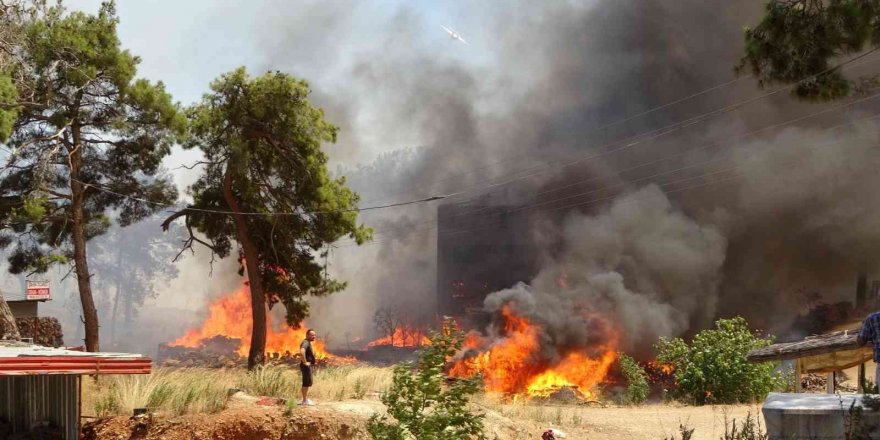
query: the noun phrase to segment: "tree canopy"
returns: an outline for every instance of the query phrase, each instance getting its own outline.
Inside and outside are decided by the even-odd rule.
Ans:
[[[307,295],[322,296],[344,289],[345,284],[327,277],[320,258],[326,245],[346,235],[361,243],[370,237],[370,230],[357,223],[359,197],[346,186],[344,178],[332,178],[326,169],[327,157],[321,148],[324,142],[335,142],[338,128],[324,120],[323,111],[309,103],[309,84],[288,74],[272,72],[253,78],[240,68],[222,76],[211,84],[211,92],[188,111],[190,127],[186,148],[199,148],[204,155],[202,175],[190,189],[195,203],[167,219],[165,225],[183,216],[191,234],[186,247],[200,241],[220,257],[230,255],[233,241],[239,244],[238,256],[244,260],[252,296],[254,331],[249,359],[250,367],[261,362],[265,347],[266,317],[265,305],[279,302],[284,305],[288,323],[297,327],[308,313]],[[193,228],[205,235],[204,241],[192,232]]]
[[[774,83],[796,84],[791,91],[795,96],[803,100],[824,101],[845,97],[860,85],[860,81],[876,82],[876,78],[849,79],[833,63],[836,58],[861,52],[868,46],[878,46],[880,42],[880,0],[771,0],[766,6],[766,14],[757,26],[745,29],[745,52],[737,71],[751,71],[762,86]]]
[[[90,286],[86,241],[105,232],[111,223],[109,213],[114,213],[123,227],[154,213],[160,204],[176,200],[176,189],[166,179],[154,178],[163,158],[170,153],[171,146],[185,133],[186,119],[162,84],[136,78],[138,58],[120,47],[114,2],[104,2],[97,15],[66,11],[59,6],[50,8],[28,20],[22,27],[17,49],[18,58],[10,67],[10,77],[17,93],[17,112],[7,144],[12,153],[0,183],[0,216],[10,228],[2,236],[2,246],[12,246],[9,262],[12,273],[47,271],[51,264],[73,261],[86,327],[86,348],[91,351],[98,350],[98,321]]]

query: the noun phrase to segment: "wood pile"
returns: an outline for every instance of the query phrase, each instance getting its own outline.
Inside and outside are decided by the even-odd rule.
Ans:
[[[827,384],[827,376],[822,374],[813,374],[811,373],[802,375],[801,382],[802,390],[806,392],[825,392]]]
[[[816,392],[823,393],[827,392],[827,374],[820,374],[810,373],[802,375],[801,380],[801,384],[803,392]],[[837,374],[835,382],[837,391],[844,392],[857,392],[857,387],[856,386],[845,384],[847,377],[841,373]]]
[[[184,368],[194,367],[211,368],[233,368],[246,366],[247,362],[246,358],[237,353],[241,340],[224,336],[216,336],[209,339],[204,340],[199,347],[191,347],[173,346],[166,344],[159,344],[156,361],[158,365],[167,367]],[[269,365],[281,365],[298,366],[300,362],[298,354],[270,352],[266,354],[265,362]],[[330,360],[323,360],[318,363],[333,364]]]
[[[559,387],[546,397],[537,399],[538,401],[543,400],[550,402],[568,404],[580,404],[587,400],[587,396],[582,393],[576,386],[563,386]]]
[[[202,347],[196,348],[174,346],[170,346],[166,344],[160,344],[157,354],[157,365],[168,367],[189,368],[193,367],[214,368],[233,368],[246,366],[246,359],[233,350],[225,352],[221,352],[209,350]]]
[[[59,347],[63,345],[63,334],[61,326],[58,320],[52,317],[37,317],[33,318],[15,318],[21,338],[32,338],[34,344],[43,346],[54,347]]]

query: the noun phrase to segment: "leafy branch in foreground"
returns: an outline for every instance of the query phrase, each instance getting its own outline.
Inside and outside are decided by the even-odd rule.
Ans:
[[[455,354],[463,345],[463,335],[455,329],[454,321],[448,318],[444,321],[442,332],[430,335],[431,344],[422,350],[417,364],[403,363],[395,366],[392,387],[381,397],[388,410],[386,415],[375,415],[368,421],[368,430],[374,440],[401,440],[408,439],[431,440],[482,440],[487,438],[483,432],[483,414],[472,412],[468,407],[469,397],[480,390],[480,382],[475,378],[456,381],[449,385],[444,385],[444,366],[447,359]]]

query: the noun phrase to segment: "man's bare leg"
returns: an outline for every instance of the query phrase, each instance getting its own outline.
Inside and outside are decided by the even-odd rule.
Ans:
[[[309,391],[309,387],[302,387],[302,392],[303,402],[306,402],[308,398]]]

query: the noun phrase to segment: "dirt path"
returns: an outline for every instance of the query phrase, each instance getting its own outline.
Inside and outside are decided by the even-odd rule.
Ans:
[[[725,418],[741,420],[749,413],[760,416],[760,408],[756,406],[679,407],[663,405],[652,405],[638,408],[596,408],[581,410],[581,416],[586,426],[580,431],[587,434],[587,438],[651,440],[658,440],[669,438],[673,433],[677,439],[679,424],[695,429],[693,440],[718,440],[724,432]],[[762,417],[760,421],[763,426]]]
[[[209,438],[227,440],[247,440],[268,439],[291,440],[319,439],[334,440],[368,440],[364,425],[370,415],[384,410],[380,402],[369,400],[351,400],[319,404],[314,407],[299,407],[286,414],[283,407],[236,405],[218,414],[147,418],[114,417],[90,424],[84,430],[86,440],[114,439],[177,440],[196,438]],[[567,406],[547,407],[524,405],[513,406],[500,405],[483,409],[486,414],[485,425],[488,434],[506,440],[537,440],[544,428],[553,427],[568,433],[568,439],[663,440],[674,434],[678,439],[678,427],[680,423],[695,429],[693,440],[717,440],[724,433],[724,418],[741,420],[747,413],[760,414],[760,409],[755,406],[686,407],[665,405],[652,405],[641,407],[588,408]]]

